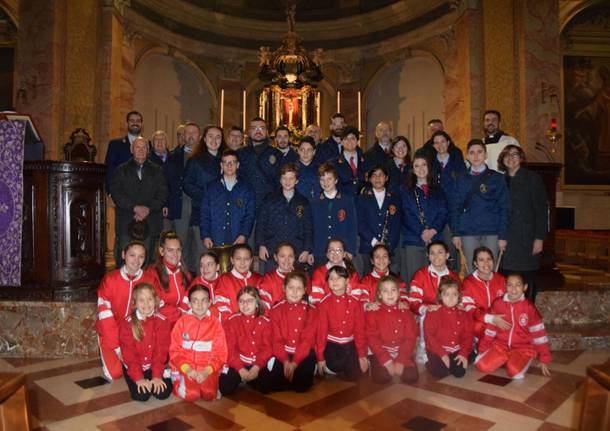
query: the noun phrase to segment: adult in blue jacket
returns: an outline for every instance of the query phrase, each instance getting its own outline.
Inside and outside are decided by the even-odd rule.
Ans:
[[[435,181],[441,187],[449,202],[455,195],[455,186],[459,178],[468,171],[464,162],[461,150],[453,144],[450,136],[445,132],[441,130],[433,133],[431,140],[434,151],[432,151],[432,170]],[[443,232],[443,241],[448,245],[451,258],[448,264],[453,271],[458,272],[460,268],[460,258],[459,253],[452,242],[453,235],[448,223]],[[450,202],[447,203],[451,206]]]
[[[221,157],[221,163],[223,174],[220,178],[211,182],[207,187],[201,205],[200,231],[204,246],[209,249],[213,247],[245,243],[253,228],[255,216],[255,196],[253,188],[236,174],[240,166],[236,152],[232,150],[225,150]]]
[[[318,170],[321,186],[323,191],[318,198],[312,201],[312,206],[314,238],[314,257],[316,266],[326,263],[326,247],[329,239],[336,237],[340,238],[345,242],[347,255],[350,260],[354,257],[357,251],[357,217],[353,198],[337,190],[337,171],[331,163],[323,163]]]
[[[410,176],[412,163],[411,160],[411,146],[409,140],[403,136],[397,136],[392,142],[392,159],[387,163],[388,178],[387,188],[391,191],[398,193],[400,186],[406,183]]]
[[[110,186],[112,179],[112,175],[115,169],[120,165],[132,159],[131,145],[134,139],[140,136],[142,130],[143,118],[142,114],[137,111],[131,111],[126,115],[126,119],[128,134],[122,138],[113,139],[109,142],[105,158],[106,172],[106,191],[110,196],[111,192]]]
[[[317,146],[316,156],[317,160],[320,164],[337,158],[340,156],[343,150],[341,142],[341,138],[343,130],[346,126],[345,117],[340,113],[335,113],[331,118],[329,126],[331,134],[328,138]]]
[[[360,239],[359,252],[360,264],[362,268],[362,274],[368,274],[372,269],[369,255],[373,247],[379,243],[384,243],[392,253],[393,257],[397,257],[400,237],[401,215],[401,207],[399,195],[385,188],[388,178],[387,170],[382,166],[376,165],[369,172],[371,187],[367,187],[356,199],[356,206],[358,221],[358,231]],[[393,259],[391,269],[394,273],[398,272],[399,266],[397,259]]]
[[[454,235],[453,242],[457,249],[462,248],[465,255],[468,273],[472,273],[472,266],[473,252],[477,247],[486,246],[494,253],[494,257],[498,259],[498,251],[505,251],[510,207],[510,198],[504,176],[496,171],[488,168],[485,162],[487,156],[484,142],[478,139],[473,139],[467,145],[467,158],[470,163],[470,169],[457,180],[455,194],[450,206],[450,222],[452,231]]]
[[[407,183],[401,187],[400,192],[402,207],[402,247],[401,274],[405,281],[409,282],[417,270],[425,266],[428,261],[426,250],[428,244],[433,241],[442,240],[443,231],[448,218],[448,207],[444,192],[435,182],[428,164],[428,159],[420,153],[415,155],[412,166],[412,173]]]
[[[266,121],[258,116],[250,121],[249,137],[245,146],[239,149],[237,153],[239,158],[240,166],[240,176],[254,189],[256,198],[256,210],[258,211],[265,197],[270,193],[278,189],[278,177],[280,164],[283,154],[276,148],[271,146],[267,131]]]
[[[275,142],[275,146],[282,154],[280,161],[280,166],[289,163],[296,163],[298,160],[298,155],[296,151],[292,147],[291,149],[290,131],[286,126],[280,126],[275,130],[275,134],[274,138]]]
[[[354,197],[359,194],[366,181],[366,167],[362,150],[358,145],[360,134],[356,127],[348,126],[343,129],[341,140],[343,151],[341,155],[332,161],[338,175],[338,190],[347,195]]]
[[[316,160],[315,156],[317,151],[314,138],[309,136],[304,136],[300,141],[297,151],[299,159],[296,165],[298,169],[298,181],[296,186],[296,190],[310,201],[317,199],[322,191],[318,175],[319,164]]]
[[[280,242],[288,242],[292,244],[298,262],[304,264],[313,264],[313,222],[309,201],[295,189],[298,179],[298,171],[295,164],[284,164],[280,170],[280,182],[282,189],[266,197],[257,217],[256,226],[256,247],[260,259],[265,262],[265,273],[278,266],[272,256]]]

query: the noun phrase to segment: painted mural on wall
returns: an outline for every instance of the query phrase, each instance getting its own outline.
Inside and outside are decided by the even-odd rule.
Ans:
[[[572,56],[564,56],[565,143],[564,156],[565,169],[564,182],[566,186],[573,186],[610,188],[610,57],[588,56]]]

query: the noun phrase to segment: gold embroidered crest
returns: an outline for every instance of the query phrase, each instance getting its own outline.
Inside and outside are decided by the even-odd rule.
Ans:
[[[296,214],[298,218],[301,218],[303,216],[304,212],[304,207],[301,205],[300,205],[296,207]]]
[[[242,200],[241,199],[237,199],[236,201],[236,205],[238,208],[242,208],[244,205]]]
[[[488,189],[485,183],[482,183],[479,188],[480,192],[484,194],[487,193]]]
[[[390,206],[389,204],[388,210],[390,215],[395,215],[397,211],[397,207],[393,204],[391,204]]]
[[[269,156],[269,163],[273,165],[274,164],[275,164],[277,160],[276,156],[272,154],[272,155]]]
[[[338,212],[338,219],[341,223],[342,222],[346,219],[346,214],[345,210],[341,209]]]

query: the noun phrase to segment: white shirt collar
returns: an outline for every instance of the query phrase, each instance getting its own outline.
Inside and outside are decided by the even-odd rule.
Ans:
[[[245,277],[241,274],[235,269],[232,269],[231,272],[232,275],[241,280],[245,280],[250,278],[252,275],[252,274],[249,270],[247,273]]]
[[[122,266],[120,270],[120,275],[121,273],[122,278],[128,281],[135,281],[142,277],[143,271],[142,269],[139,269],[133,277],[133,280],[131,277],[124,266]]]
[[[338,192],[339,191],[335,189],[334,192],[329,193],[325,191],[323,192],[325,197],[329,199],[334,199],[336,196]]]
[[[443,276],[449,275],[449,269],[446,267],[443,271],[439,272],[436,271],[432,264],[431,263],[428,267],[428,271],[432,274],[435,274],[439,279]]]
[[[339,264],[336,265],[331,263],[329,260],[326,264],[326,266],[327,270],[328,270],[334,266],[341,266],[345,268],[346,266],[345,262],[343,261]]]

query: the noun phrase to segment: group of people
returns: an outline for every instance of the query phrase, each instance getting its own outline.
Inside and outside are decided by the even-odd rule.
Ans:
[[[245,144],[240,128],[232,128],[226,143],[222,128],[188,123],[178,131],[179,146],[169,153],[163,134],[156,131],[151,144],[141,136],[142,115],[135,111],[128,114],[128,136],[111,142],[107,155],[108,191],[116,207],[116,269],[105,276],[99,288],[98,334],[105,375],[114,379],[124,374],[134,399],[169,396],[172,387],[177,396],[190,400],[232,393],[242,381],[265,393],[278,390],[306,391],[313,383],[314,371],[355,380],[369,369],[374,382],[388,382],[394,375],[409,383],[418,378],[413,355],[435,376],[462,375],[475,358],[478,369],[488,372],[506,363],[509,376],[521,378],[534,357],[539,355],[545,375],[550,357],[544,326],[535,307],[535,277],[547,229],[547,203],[542,179],[522,165],[526,156],[516,140],[500,130],[500,112],[488,110],[484,116],[485,137],[468,142],[465,157],[438,120],[429,121],[430,140],[414,153],[406,137],[393,137],[389,122],[377,124],[375,144],[364,153],[359,145],[360,132],[337,113],[330,120],[331,137],[321,142],[319,126],[311,125],[294,146],[287,127],[276,128],[273,143],[263,118],[252,119]],[[231,270],[219,275],[219,251],[230,250]],[[258,272],[251,271],[258,259]]]
[[[234,245],[231,250],[231,270],[220,275],[218,256],[210,250],[200,256],[198,276],[193,277],[183,268],[181,241],[173,230],[161,233],[155,263],[145,268],[146,250],[143,242],[131,241],[122,252],[124,266],[106,274],[99,287],[97,329],[104,373],[109,380],[124,376],[133,399],[143,401],[153,397],[164,399],[171,393],[187,401],[210,400],[235,392],[243,383],[263,393],[290,390],[305,392],[313,385],[315,376],[337,375],[342,379],[354,382],[368,372],[375,383],[388,384],[395,379],[412,384],[420,377],[416,362],[425,363],[426,370],[435,377],[463,377],[472,362],[480,372],[490,373],[505,365],[508,377],[522,379],[534,359],[538,356],[542,373],[548,375],[551,356],[543,322],[534,304],[525,298],[527,284],[520,273],[512,273],[505,277],[494,271],[494,253],[487,247],[477,247],[472,264],[477,269],[464,280],[448,268],[449,249],[443,241],[433,241],[427,245],[428,264],[416,271],[409,285],[390,273],[390,248],[384,244],[376,244],[370,252],[371,272],[360,279],[347,255],[344,241],[338,238],[329,239],[326,248],[327,263],[317,268],[311,277],[303,271],[294,269],[297,256],[292,243],[279,243],[272,255],[278,266],[261,276],[251,271],[253,252],[247,243]]]

